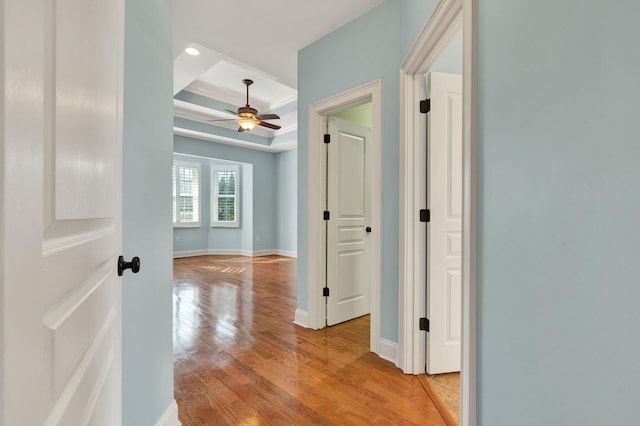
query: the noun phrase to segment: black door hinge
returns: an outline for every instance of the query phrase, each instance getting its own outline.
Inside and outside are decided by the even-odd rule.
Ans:
[[[419,218],[420,222],[430,222],[430,210],[428,209],[421,209],[419,212]]]
[[[330,292],[328,287],[324,287],[323,290],[323,297],[329,297],[329,294]]]
[[[327,221],[330,220],[330,212],[328,211],[324,211],[323,214],[323,220]]]
[[[330,142],[330,134],[324,134],[324,142],[325,144],[329,144]]]
[[[419,319],[419,330],[429,332],[429,319],[428,319],[425,317]]]
[[[424,99],[426,100],[421,100],[419,106],[420,112],[425,114],[429,112],[430,112],[430,99]]]

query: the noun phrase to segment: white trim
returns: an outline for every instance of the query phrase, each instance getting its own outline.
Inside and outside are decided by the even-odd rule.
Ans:
[[[308,274],[307,278],[308,294],[308,320],[309,328],[318,329],[325,327],[324,299],[321,295],[321,289],[324,285],[324,267],[325,263],[324,246],[324,222],[322,216],[324,195],[324,145],[323,141],[324,127],[324,117],[332,113],[368,102],[372,102],[372,196],[371,200],[372,216],[372,229],[381,230],[381,184],[382,162],[381,158],[382,146],[382,80],[378,79],[331,97],[317,102],[309,106],[308,183],[307,194],[308,214],[307,218],[308,238],[307,246],[308,254]],[[379,353],[381,307],[380,303],[381,283],[381,231],[372,234],[370,263],[371,269],[371,301],[370,350],[375,353]]]
[[[183,258],[188,257],[199,256],[208,255],[209,253],[207,249],[202,249],[204,250],[196,250],[178,251],[174,251],[173,254],[173,258]]]
[[[240,88],[240,94],[238,91],[215,86],[206,82],[198,80],[195,80],[183,90],[209,98],[218,100],[227,104],[234,106],[238,104],[238,99],[244,100],[244,88]],[[269,104],[253,98],[252,97],[251,102],[252,107],[263,112],[270,111],[270,106]],[[297,93],[292,100],[288,102],[291,102],[297,98]]]
[[[308,312],[300,309],[299,308],[295,310],[294,323],[295,324],[305,328],[308,328]]]
[[[241,180],[242,178],[239,164],[225,164],[213,163],[211,166],[211,198],[211,215],[210,219],[212,228],[240,228],[241,204],[240,202],[241,198]],[[218,182],[220,172],[231,172],[235,173],[234,181],[235,185],[233,197],[234,205],[234,221],[221,221],[217,220],[216,212],[218,209],[218,204],[219,196],[218,191],[219,187]]]
[[[202,249],[198,250],[173,251],[173,259],[180,258],[210,255],[231,255],[252,257],[256,257],[273,255],[277,255],[286,257],[297,258],[297,251],[291,251],[276,249],[268,249],[252,251],[240,249]]]
[[[191,250],[174,252],[173,257],[178,258],[198,256],[211,255],[223,255],[246,256],[250,257],[255,254],[251,251],[239,249],[201,249],[199,250]]]
[[[202,205],[201,207],[203,182],[202,179],[201,164],[198,162],[191,162],[173,159],[173,179],[176,185],[173,189],[175,192],[175,203],[173,206],[176,221],[172,223],[174,228],[200,227],[202,223]],[[182,186],[180,180],[180,168],[192,169],[196,170],[197,190],[197,198],[194,196],[194,205],[197,201],[197,208],[194,208],[194,213],[197,209],[197,221],[187,222],[180,222],[180,189]]]
[[[182,90],[204,96],[208,98],[217,99],[230,105],[238,105],[238,92],[209,84],[203,81],[195,80]],[[269,112],[289,104],[298,100],[298,92],[296,89],[295,92],[287,96],[272,102],[267,102],[252,98],[251,101],[251,106],[262,112]],[[289,85],[281,82],[273,76],[267,76],[268,79],[274,80],[278,83],[290,89]],[[239,65],[246,69],[248,65]],[[227,61],[231,63],[236,61]],[[260,74],[264,74],[260,70]]]
[[[426,96],[426,87],[425,74],[438,57],[433,52],[441,53],[457,33],[451,31],[450,26],[460,30],[462,11],[462,0],[441,0],[435,7],[404,62],[400,74],[401,91],[400,108],[400,165],[401,175],[399,193],[400,221],[399,248],[399,366],[405,373],[412,374],[424,373],[425,357],[425,335],[417,329],[418,318],[425,316],[425,270],[426,246],[425,225],[419,222],[417,213],[419,209],[426,208],[426,148],[423,143],[417,142],[426,140],[426,117],[418,112],[417,104]]]
[[[263,256],[270,256],[276,254],[277,254],[275,249],[266,249],[264,250],[255,250],[251,252],[247,251],[243,251],[243,253],[250,253],[243,256],[246,256],[258,257]]]
[[[426,208],[426,147],[424,143],[412,143],[412,141],[426,141],[426,117],[418,112],[416,97],[422,98],[426,97],[426,80],[422,78],[412,78],[401,71],[400,136],[400,168],[401,172],[399,194],[399,332],[398,366],[407,374],[417,374],[425,372],[425,335],[416,326],[419,318],[425,316],[425,285],[416,283],[425,283],[426,225],[418,221],[417,212],[422,208]],[[415,116],[415,120],[408,119]]]
[[[477,406],[476,394],[477,378],[476,362],[477,352],[477,332],[476,328],[477,310],[477,233],[477,175],[478,95],[478,0],[464,0],[463,35],[463,202],[462,283],[463,287],[462,302],[462,340],[461,409],[461,426],[475,426],[477,422],[476,414]]]
[[[273,254],[286,257],[297,258],[297,251],[275,249]]]
[[[397,366],[398,364],[398,344],[387,339],[381,338],[378,345],[379,347],[379,351],[378,355],[382,358],[393,363]]]
[[[237,124],[234,120],[237,115],[185,101],[174,99],[174,116],[177,117],[199,122],[224,128],[231,130],[237,130]],[[258,126],[251,131],[251,134],[266,138],[272,138],[283,135],[289,132],[297,130],[297,110],[281,115],[281,121],[279,121],[281,128],[277,130],[270,129],[260,126]]]
[[[184,101],[174,99],[174,117],[177,117],[199,122],[235,131],[239,127],[235,121],[236,116],[225,111],[219,111],[215,109]],[[281,132],[280,130],[277,132],[273,130],[258,126],[251,131],[252,134],[265,138],[272,138]]]
[[[211,134],[173,126],[174,135],[175,135],[229,145],[249,149],[267,152],[276,153],[290,150],[297,149],[297,139],[283,142],[272,145],[263,145],[242,140],[221,136]]]
[[[174,112],[174,116],[200,122],[211,124],[208,120],[221,120],[225,119],[234,120],[237,116],[226,111],[221,111],[193,103],[184,101],[175,98],[173,101]]]
[[[463,12],[463,7],[462,0],[440,0],[436,5],[402,64],[401,69],[407,74],[425,74],[435,62],[460,30],[462,28]]]
[[[178,407],[176,401],[172,400],[169,406],[158,420],[154,426],[181,426],[181,422],[179,421],[178,414]]]
[[[423,91],[425,74],[463,26],[463,213],[462,270],[463,292],[461,395],[461,426],[476,426],[476,234],[477,200],[476,180],[477,160],[476,144],[477,132],[477,28],[478,2],[473,0],[440,0],[402,65],[400,114],[401,122],[400,149],[401,173],[400,191],[399,312],[399,365],[405,373],[423,373],[424,357],[424,335],[415,331],[417,319],[424,310],[424,263],[418,259],[425,259],[424,233],[416,217],[417,210],[424,207],[423,195],[426,191],[426,182],[422,179],[424,168],[420,146],[415,146],[414,141],[424,140],[424,120],[415,110]]]

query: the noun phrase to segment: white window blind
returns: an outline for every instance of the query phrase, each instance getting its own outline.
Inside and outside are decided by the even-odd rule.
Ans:
[[[174,162],[173,169],[173,220],[174,226],[200,226],[200,165],[196,163],[192,163]]]
[[[212,226],[217,227],[239,227],[239,167],[235,166],[222,166],[214,165],[212,171]]]

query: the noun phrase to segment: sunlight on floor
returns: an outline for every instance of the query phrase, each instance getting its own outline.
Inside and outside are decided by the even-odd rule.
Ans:
[[[233,274],[234,273],[243,273],[247,269],[243,267],[225,267],[215,266],[205,265],[201,265],[200,268],[205,269],[211,271]]]

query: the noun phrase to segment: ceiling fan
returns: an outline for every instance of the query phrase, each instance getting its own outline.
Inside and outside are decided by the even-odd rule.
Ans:
[[[249,105],[249,86],[253,84],[253,81],[249,79],[245,79],[241,82],[246,86],[246,105],[243,107],[239,107],[237,111],[225,110],[226,111],[237,116],[234,120],[239,124],[238,132],[243,132],[252,130],[257,125],[275,130],[280,130],[281,126],[263,121],[265,120],[281,119],[277,114],[265,114],[259,115],[257,110]],[[232,120],[230,119],[225,119],[221,120],[208,120],[211,121],[219,121]]]

